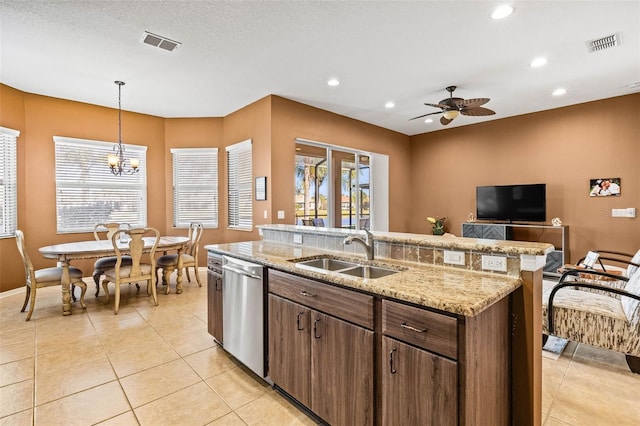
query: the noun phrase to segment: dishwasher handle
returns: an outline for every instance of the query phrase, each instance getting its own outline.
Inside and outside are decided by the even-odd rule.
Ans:
[[[250,278],[262,280],[262,276],[254,274],[252,274],[244,270],[236,268],[233,267],[228,265],[224,265],[221,269],[225,270],[239,274]]]

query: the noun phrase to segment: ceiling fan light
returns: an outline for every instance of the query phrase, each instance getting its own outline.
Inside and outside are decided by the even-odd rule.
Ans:
[[[458,117],[459,115],[459,111],[457,110],[448,110],[444,112],[444,117],[449,120],[452,120]]]

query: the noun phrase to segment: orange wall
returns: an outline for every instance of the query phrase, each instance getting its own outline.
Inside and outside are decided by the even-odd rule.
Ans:
[[[611,218],[610,212],[612,208],[640,207],[640,93],[547,111],[420,135],[411,138],[411,155],[412,217],[409,232],[430,233],[432,228],[425,220],[426,216],[446,216],[449,231],[457,235],[461,234],[461,224],[470,212],[475,212],[475,186],[480,185],[538,183],[547,183],[547,225],[553,217],[560,217],[564,224],[569,226],[571,262],[575,262],[590,249],[606,249],[635,253],[640,247],[640,224],[638,218]],[[622,186],[621,197],[589,197],[589,178],[620,177]]]
[[[389,155],[390,194],[389,205],[389,231],[407,232],[410,220],[408,205],[411,194],[409,166],[410,162],[410,145],[408,136],[389,130],[272,95],[272,155],[271,155],[273,182],[277,183],[277,189],[272,192],[274,213],[278,210],[285,210],[285,220],[274,220],[273,223],[295,224],[295,186],[294,177],[295,149],[295,139],[299,138],[372,152]]]
[[[172,186],[173,181],[171,148],[218,148],[218,167],[221,171],[224,158],[224,148],[222,138],[223,118],[177,118],[177,119],[164,119],[165,144],[164,149],[164,165],[166,182],[164,192],[166,202],[164,212],[164,227],[166,235],[186,235],[186,229],[177,229],[173,227],[173,206],[172,199],[173,195]],[[218,229],[205,228],[201,240],[201,246],[209,244],[216,244],[224,241],[224,222],[219,221]],[[206,250],[200,250],[199,257],[199,265],[206,265]],[[219,181],[219,191],[223,188]]]

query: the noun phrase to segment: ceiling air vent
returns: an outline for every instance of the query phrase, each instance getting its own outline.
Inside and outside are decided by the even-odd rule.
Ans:
[[[142,37],[141,42],[153,46],[160,48],[164,50],[171,51],[175,50],[181,43],[149,32],[145,31]]]
[[[586,43],[589,51],[591,53],[617,46],[620,44],[620,33],[616,33],[601,38],[589,41]]]

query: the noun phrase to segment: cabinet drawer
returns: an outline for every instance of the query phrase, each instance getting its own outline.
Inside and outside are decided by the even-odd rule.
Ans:
[[[338,288],[327,284],[286,273],[270,269],[268,275],[268,287],[270,292],[285,298],[334,316],[373,330],[373,296],[366,295],[345,289]]]
[[[457,359],[457,319],[452,317],[386,300],[382,301],[382,328],[383,334],[454,359]]]

